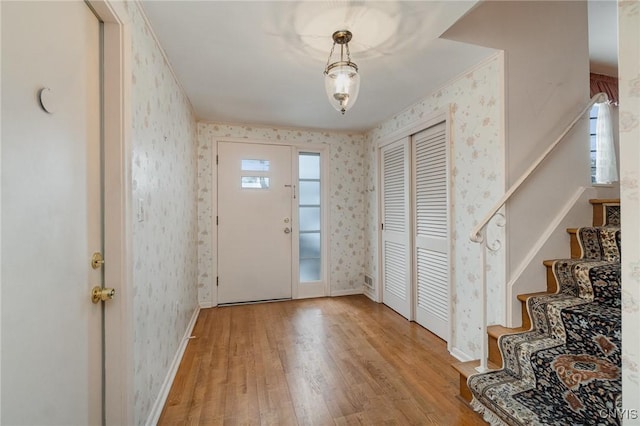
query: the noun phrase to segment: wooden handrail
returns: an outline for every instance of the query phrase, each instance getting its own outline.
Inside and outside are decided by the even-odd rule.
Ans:
[[[595,103],[603,103],[609,100],[607,94],[602,92],[593,96],[585,108],[577,115],[560,135],[544,152],[519,178],[508,190],[503,196],[491,209],[478,225],[471,231],[470,238],[472,242],[480,243],[483,236],[481,231],[485,228],[498,211],[502,208],[511,197],[529,177],[545,160],[549,155],[560,143],[587,111],[591,109]]]

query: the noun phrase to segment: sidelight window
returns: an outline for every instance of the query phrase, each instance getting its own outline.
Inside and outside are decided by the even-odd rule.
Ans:
[[[301,152],[299,156],[299,260],[300,282],[321,281],[321,238],[322,226],[321,203],[320,154]]]

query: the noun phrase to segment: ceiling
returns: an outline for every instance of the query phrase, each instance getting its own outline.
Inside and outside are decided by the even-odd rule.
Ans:
[[[358,131],[368,130],[418,101],[454,77],[493,53],[492,49],[437,38],[474,6],[477,1],[377,1],[357,2],[346,0],[324,1],[158,1],[145,0],[143,6],[151,25],[192,105],[198,120],[315,129]],[[360,94],[354,106],[344,116],[332,108],[324,91],[323,72],[332,43],[331,34],[340,29],[352,30],[353,38],[349,44],[353,63],[357,63],[361,76]],[[590,20],[604,19],[614,1],[598,1]],[[603,64],[611,61],[608,40],[598,50]],[[599,34],[595,32],[590,35],[592,45]]]
[[[617,76],[617,38],[618,34],[617,9],[617,0],[591,0],[588,5],[589,33],[589,47],[591,70],[593,72],[613,76]]]

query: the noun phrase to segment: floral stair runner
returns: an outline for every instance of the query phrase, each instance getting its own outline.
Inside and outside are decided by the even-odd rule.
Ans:
[[[553,267],[558,285],[558,293],[532,297],[527,300],[527,307],[532,324],[531,331],[501,336],[498,343],[503,357],[503,369],[471,375],[467,382],[473,396],[472,406],[493,425],[594,425],[621,424],[615,409],[621,409],[621,340],[620,235],[620,227],[581,227],[577,233],[582,251],[582,258],[556,261]]]

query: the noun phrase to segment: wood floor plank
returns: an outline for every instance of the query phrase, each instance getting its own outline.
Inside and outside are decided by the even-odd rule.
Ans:
[[[456,360],[447,353],[446,343],[417,324],[409,322],[385,306],[371,301],[362,295],[203,309],[200,314],[160,419],[159,425],[394,425],[484,425],[482,419],[457,397],[458,377],[450,365]]]

